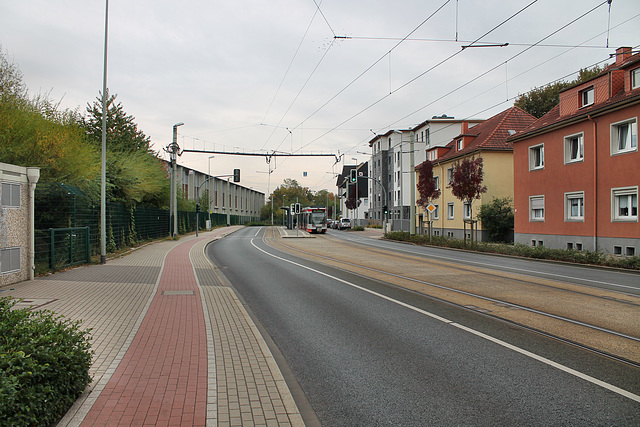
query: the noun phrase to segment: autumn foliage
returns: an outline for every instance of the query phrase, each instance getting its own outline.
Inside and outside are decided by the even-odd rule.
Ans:
[[[420,197],[416,202],[418,206],[426,207],[432,199],[439,197],[441,192],[437,187],[433,174],[433,166],[431,161],[427,160],[420,165],[415,169],[418,173],[418,182],[417,187]]]

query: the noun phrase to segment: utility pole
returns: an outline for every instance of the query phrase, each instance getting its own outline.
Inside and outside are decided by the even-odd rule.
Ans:
[[[410,133],[410,195],[410,235],[416,235],[416,196],[415,173],[415,161],[414,152],[415,132],[412,130]]]

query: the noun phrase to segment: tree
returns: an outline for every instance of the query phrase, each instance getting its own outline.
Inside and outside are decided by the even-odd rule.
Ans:
[[[578,74],[577,78],[569,82],[562,80],[534,89],[524,94],[519,95],[514,104],[516,106],[531,114],[537,118],[541,117],[553,108],[559,103],[559,93],[569,87],[581,83],[594,77],[600,73],[604,69],[597,65],[593,67],[581,69]]]
[[[111,151],[128,153],[141,151],[150,152],[150,138],[140,130],[135,122],[135,117],[127,114],[119,101],[116,105],[116,99],[117,95],[109,95],[107,102],[107,134],[108,146]],[[102,140],[102,97],[100,94],[96,99],[92,105],[87,104],[86,114],[82,119],[82,123],[90,140],[99,147]]]
[[[142,204],[160,207],[166,207],[168,203],[170,188],[167,178],[167,174],[162,161],[151,151],[149,138],[139,129],[132,116],[126,113],[120,102],[116,103],[117,94],[108,97],[107,108],[107,158],[106,162],[107,188],[107,200],[119,202],[131,205]],[[94,147],[101,147],[102,139],[102,99],[99,95],[92,105],[87,104],[86,113],[79,121],[84,130],[87,137]]]
[[[479,199],[483,193],[487,192],[487,187],[482,184],[483,180],[483,160],[481,156],[475,159],[466,158],[453,166],[453,174],[451,186],[453,195],[460,200],[469,205],[469,219],[471,224],[472,240],[473,238],[473,216],[472,203],[474,199]],[[465,243],[466,241],[466,232],[465,234]]]
[[[23,76],[17,65],[8,59],[6,54],[0,44],[0,99],[7,98],[7,97],[25,99],[26,97],[26,87],[23,81]]]
[[[488,240],[494,242],[505,242],[512,239],[507,235],[514,229],[514,212],[512,206],[512,200],[509,196],[504,198],[495,198],[489,203],[481,205],[478,215],[479,220],[482,222],[483,228],[488,234]]]
[[[416,203],[420,206],[424,207],[428,206],[431,200],[440,196],[441,192],[437,187],[433,174],[433,165],[431,161],[427,160],[420,165],[415,169],[418,173],[418,183],[417,187],[420,197]]]

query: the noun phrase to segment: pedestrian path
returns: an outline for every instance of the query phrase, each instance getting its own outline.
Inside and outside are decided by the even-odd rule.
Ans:
[[[83,319],[83,327],[92,328],[95,356],[91,372],[95,380],[58,425],[63,426],[171,425],[178,426],[286,425],[299,426],[304,424],[289,390],[265,342],[228,282],[205,256],[204,249],[208,242],[225,236],[241,227],[227,227],[174,241],[169,240],[148,245],[103,265],[87,266],[2,288],[0,294],[24,299],[39,307],[46,308],[73,319]]]

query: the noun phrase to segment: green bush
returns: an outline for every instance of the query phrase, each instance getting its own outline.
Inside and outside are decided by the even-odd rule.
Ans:
[[[363,231],[365,230],[364,226],[354,226],[347,230],[348,231]]]
[[[90,347],[90,331],[79,329],[80,321],[72,321],[49,311],[32,311],[25,309],[12,309],[17,302],[3,296],[0,300],[0,426],[47,426],[59,420],[66,412],[91,381],[89,370],[93,353]]]

